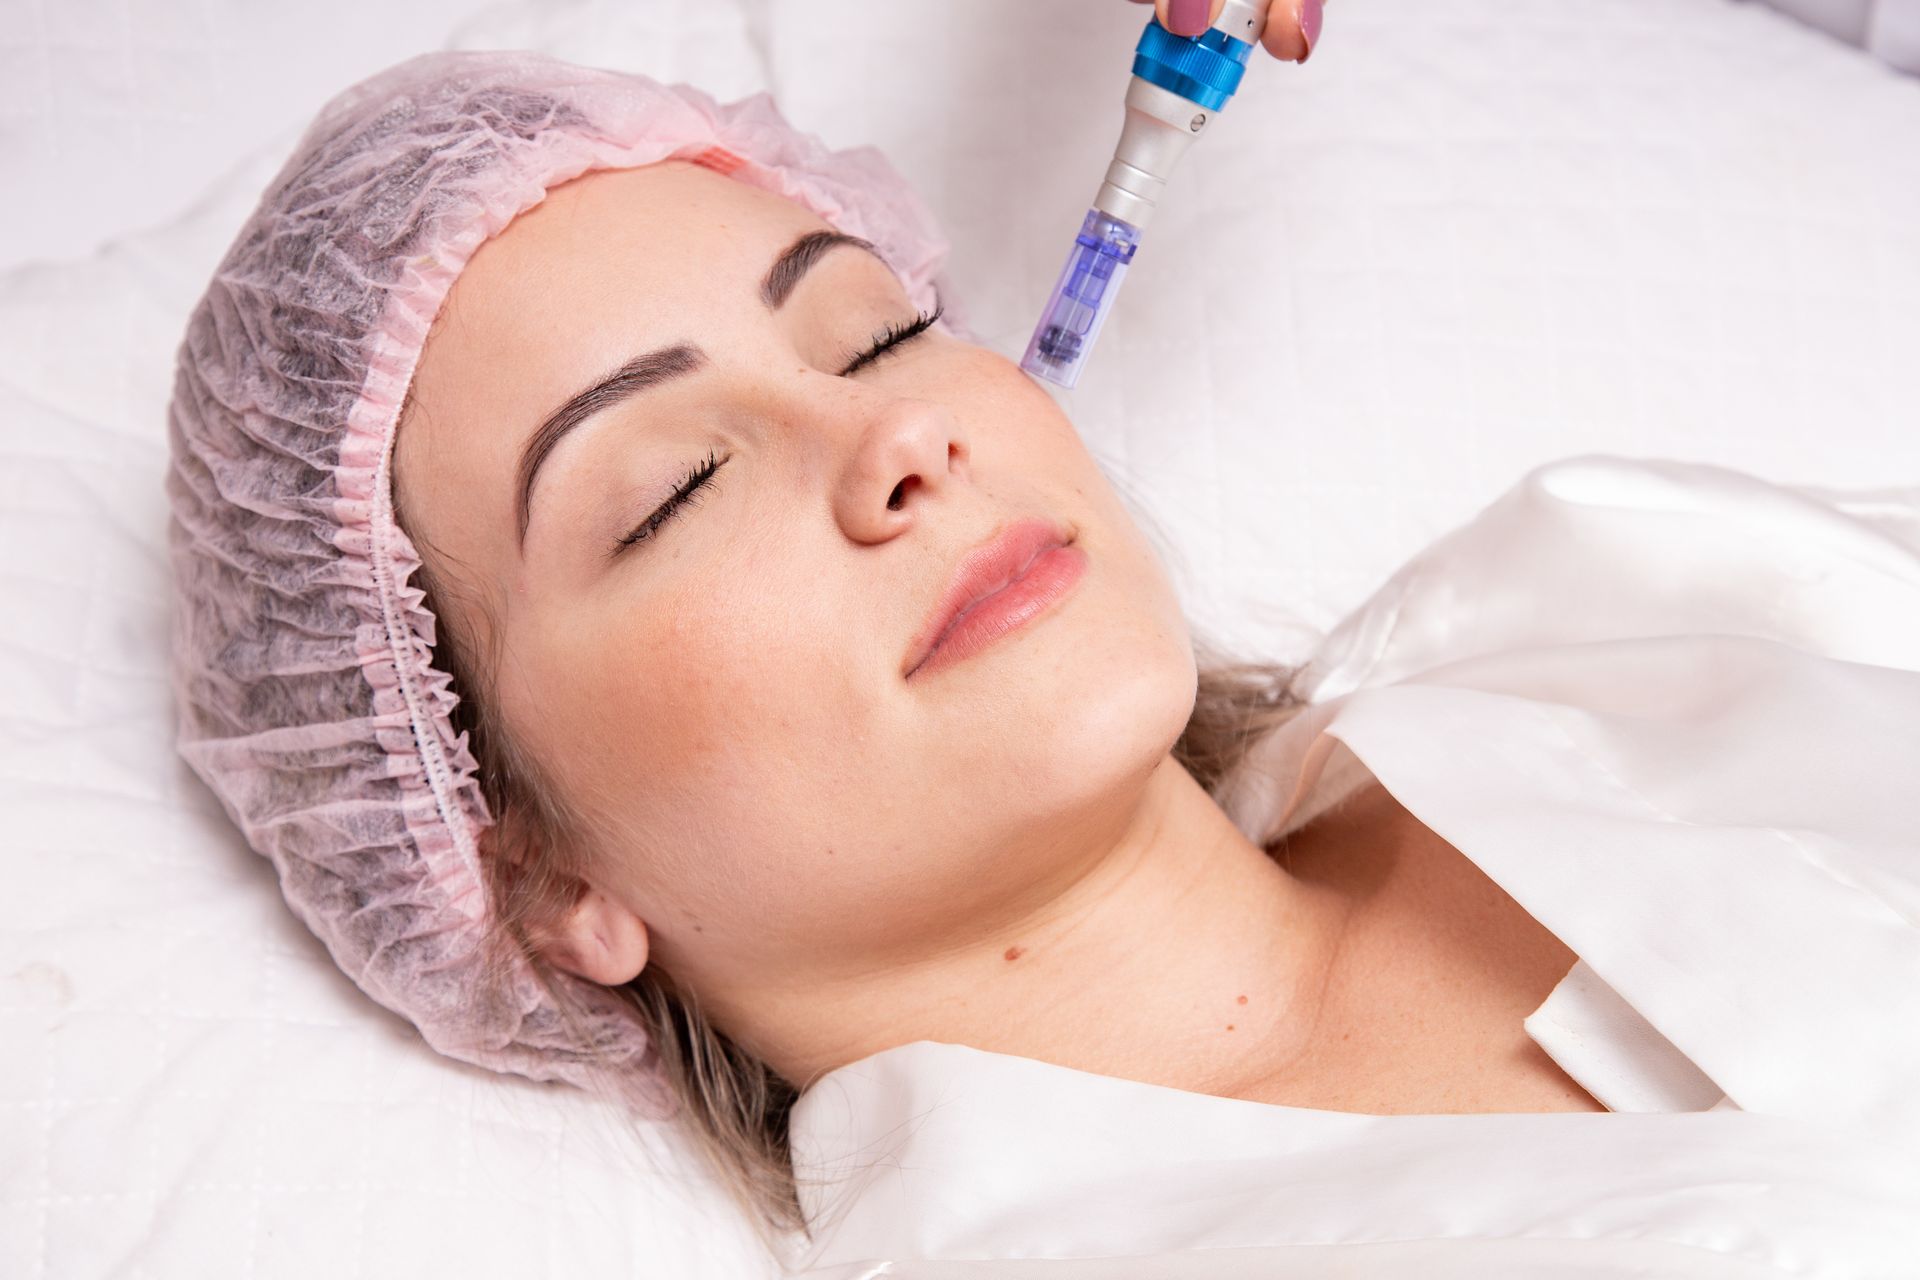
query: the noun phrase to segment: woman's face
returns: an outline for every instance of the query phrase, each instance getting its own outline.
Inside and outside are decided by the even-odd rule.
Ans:
[[[652,959],[724,1011],[727,990],[866,973],[937,953],[1070,883],[1126,828],[1146,780],[1180,734],[1193,705],[1195,672],[1187,627],[1163,566],[1055,403],[1010,361],[932,328],[847,373],[876,337],[918,316],[892,270],[859,246],[828,247],[775,306],[762,288],[772,266],[799,236],[832,229],[802,205],[687,163],[675,162],[570,181],[483,246],[458,279],[417,369],[414,410],[397,440],[396,479],[414,537],[446,591],[442,606],[489,672],[505,728],[594,831],[591,884],[645,921]],[[1013,520],[1056,521],[1086,555],[1084,574],[1040,616],[963,660],[906,678],[908,650],[962,558]],[[603,397],[528,470],[523,454],[562,405],[627,363],[665,349],[638,367],[630,395]],[[638,539],[632,536],[710,456],[719,466],[683,507]]]

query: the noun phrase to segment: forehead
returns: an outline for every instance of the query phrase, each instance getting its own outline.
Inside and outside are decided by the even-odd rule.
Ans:
[[[675,161],[635,169],[595,172],[553,188],[540,204],[521,214],[475,253],[450,290],[446,318],[483,346],[488,332],[523,358],[540,336],[577,338],[599,314],[619,314],[631,322],[641,298],[669,324],[697,322],[710,299],[722,313],[754,301],[754,291],[771,258],[797,235],[829,225],[801,204],[687,162]],[[467,321],[484,317],[481,334]]]
[[[583,387],[641,353],[684,341],[700,345],[716,361],[759,358],[780,321],[761,300],[760,285],[774,259],[804,233],[833,228],[801,204],[687,162],[670,162],[631,170],[599,171],[559,186],[478,249],[458,276],[426,341],[410,387],[415,410],[396,436],[396,478],[419,533],[470,558],[507,557],[513,535],[511,484],[520,450],[539,422]],[[899,287],[884,267],[857,274],[842,265],[839,279],[867,292]]]

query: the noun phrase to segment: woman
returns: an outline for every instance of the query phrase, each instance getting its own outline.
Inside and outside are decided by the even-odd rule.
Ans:
[[[241,235],[189,326],[172,419],[182,749],[279,873],[290,901],[370,995],[414,1020],[441,1051],[495,1068],[613,1089],[657,1113],[684,1104],[714,1156],[773,1225],[800,1226],[807,1185],[830,1186],[888,1124],[885,1100],[859,1091],[917,1063],[928,1046],[967,1046],[1000,1072],[1045,1064],[1079,1089],[1126,1082],[1143,1108],[1209,1099],[1278,1116],[1541,1121],[1604,1110],[1593,1053],[1636,1050],[1630,1084],[1681,1079],[1651,1110],[1737,1110],[1749,1102],[1644,1022],[1619,1017],[1583,1051],[1521,1020],[1609,994],[1576,950],[1485,873],[1492,841],[1468,856],[1394,796],[1419,791],[1419,760],[1390,789],[1329,749],[1335,723],[1298,712],[1406,665],[1399,680],[1510,645],[1512,629],[1376,624],[1437,608],[1415,574],[1348,623],[1306,673],[1216,663],[1189,633],[1159,557],[1049,397],[954,326],[931,219],[873,154],[825,152],[758,99],[722,109],[692,91],[517,55],[434,55],[393,68],[328,105]],[[1836,1155],[1717,1115],[1713,1186],[1762,1158],[1831,1186]],[[1724,645],[1679,653],[1658,682],[1646,654],[1615,654],[1607,679],[1670,685],[1778,656]],[[1885,1246],[1892,1152],[1853,1177],[1847,1230]],[[1599,463],[1530,477],[1503,509],[1536,531],[1556,485],[1609,482]],[[1578,682],[1535,662],[1475,677],[1511,705]],[[1484,595],[1541,601],[1588,547],[1573,535],[1558,565],[1497,579]],[[1514,531],[1493,520],[1428,558],[1473,570]],[[1532,632],[1538,642],[1600,640],[1570,606]],[[1586,581],[1587,620],[1632,628],[1631,609]],[[852,1200],[840,1246],[861,1257],[878,1212]],[[1916,611],[1903,596],[1877,640],[1909,654]],[[1763,506],[1787,496],[1723,474],[1693,477]],[[853,1098],[852,1146],[835,1150],[827,1106]],[[1385,780],[1393,730],[1379,728],[1366,764]],[[1397,731],[1440,737],[1404,697]],[[1035,1250],[975,1222],[982,1249]],[[982,598],[1023,571],[1013,609]],[[1727,1223],[1674,1227],[1689,1249]],[[1804,1213],[1783,1232],[1835,1225]]]

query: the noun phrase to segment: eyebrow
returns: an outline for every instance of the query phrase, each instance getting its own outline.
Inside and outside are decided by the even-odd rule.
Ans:
[[[532,494],[540,468],[563,438],[590,418],[637,393],[700,369],[708,361],[702,348],[690,343],[679,343],[637,356],[576,394],[551,413],[531,435],[523,449],[517,472],[516,520],[518,541],[522,549],[530,522]],[[770,310],[780,310],[808,271],[831,250],[843,246],[857,247],[886,262],[875,246],[866,239],[834,231],[815,231],[802,234],[777,257],[760,285],[760,299]]]
[[[873,243],[861,238],[834,231],[816,231],[800,235],[775,261],[761,285],[761,298],[770,309],[777,310],[782,307],[796,286],[812,266],[834,248],[842,246],[857,247],[886,262]]]

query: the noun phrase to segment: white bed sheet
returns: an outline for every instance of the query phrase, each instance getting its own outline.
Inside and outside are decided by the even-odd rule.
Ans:
[[[307,118],[340,87],[412,52],[436,46],[455,25],[487,7],[489,0],[331,0],[325,7],[233,0],[12,0],[0,6],[0,213],[0,269],[39,259],[80,256],[112,236],[185,210],[233,160]]]
[[[1183,164],[1071,408],[1094,450],[1164,530],[1182,591],[1201,626],[1257,652],[1296,655],[1416,550],[1546,460],[1591,451],[1719,462],[1783,482],[1866,488],[1919,481],[1920,84],[1773,12],[1727,0],[1606,0],[1522,9],[1490,0],[1355,0],[1337,5],[1308,68],[1258,62],[1228,114]],[[440,1060],[351,986],[285,910],[271,877],[173,756],[165,673],[163,407],[184,312],[279,155],[270,148],[167,228],[121,236],[96,256],[0,274],[0,690],[0,802],[8,816],[0,926],[0,1270],[6,1276],[771,1275],[773,1265],[668,1133],[633,1141],[580,1098]],[[489,9],[450,37],[465,48],[510,43],[696,81],[726,96],[769,86],[795,121],[839,144],[877,142],[949,224],[966,309],[986,342],[1016,354],[1110,152],[1138,9],[1102,0],[919,6],[911,29],[881,0],[820,0],[781,7],[746,0],[539,0]],[[136,62],[230,15],[203,4],[96,14]],[[283,101],[268,77],[248,89],[283,147],[312,87],[290,76]],[[111,166],[126,138],[107,130],[86,163]],[[11,129],[29,90],[0,74]],[[127,228],[169,212],[157,193]],[[25,25],[0,50],[17,68]]]

